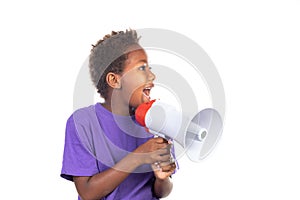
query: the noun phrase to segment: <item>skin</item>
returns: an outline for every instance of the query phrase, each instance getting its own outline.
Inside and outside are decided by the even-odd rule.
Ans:
[[[173,185],[169,178],[174,171],[176,167],[175,163],[170,163],[170,152],[171,144],[162,138],[152,138],[129,154],[125,157],[113,167],[107,170],[90,177],[73,177],[77,191],[83,200],[91,200],[100,199],[106,196],[122,183],[138,166],[145,164],[151,164],[155,175],[154,192],[158,198],[166,197],[172,190]],[[143,94],[144,88],[152,88],[155,76],[151,71],[148,65],[147,55],[143,49],[139,49],[129,53],[128,58],[125,64],[124,70],[122,74],[107,73],[106,80],[110,87],[108,97],[103,105],[107,109],[115,114],[122,115],[129,115],[131,108],[135,108],[139,105],[150,100],[150,99]],[[154,165],[157,161],[160,165]]]

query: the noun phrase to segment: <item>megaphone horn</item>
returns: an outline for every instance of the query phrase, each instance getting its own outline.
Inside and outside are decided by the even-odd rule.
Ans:
[[[188,156],[191,160],[197,162],[205,158],[214,148],[221,135],[223,125],[222,120],[219,114],[215,109],[207,108],[199,112],[194,116],[192,117],[180,112],[174,107],[158,100],[153,100],[149,102],[141,104],[135,111],[135,117],[137,122],[148,129],[150,133],[168,139],[176,140],[185,150]]]

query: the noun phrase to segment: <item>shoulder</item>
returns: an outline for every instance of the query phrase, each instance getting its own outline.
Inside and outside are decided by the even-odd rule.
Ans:
[[[88,122],[89,120],[95,116],[96,116],[95,105],[89,105],[91,106],[81,108],[74,111],[70,117],[69,116],[68,122],[73,123],[80,124],[84,123],[84,124]]]
[[[95,106],[93,105],[86,107],[75,110],[69,117],[67,120],[66,125],[66,130],[69,131],[78,131],[79,126],[80,127],[83,127],[88,125],[92,122],[91,121],[95,120],[95,117],[93,116],[96,116],[95,111]]]
[[[96,113],[95,112],[95,105],[89,105],[91,106],[81,108],[74,111],[72,115],[75,116],[82,116],[80,115],[84,116],[92,114]]]

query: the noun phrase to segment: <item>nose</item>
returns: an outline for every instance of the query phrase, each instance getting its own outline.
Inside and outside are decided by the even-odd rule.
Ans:
[[[154,81],[156,77],[154,73],[150,70],[148,72],[148,78],[150,81]]]

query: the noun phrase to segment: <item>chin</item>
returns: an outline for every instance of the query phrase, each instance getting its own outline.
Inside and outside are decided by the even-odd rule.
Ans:
[[[151,101],[151,98],[149,97],[145,97],[145,96],[141,99],[143,99],[142,103],[146,103]]]
[[[140,105],[144,103],[150,102],[151,100],[150,96],[146,96],[143,92],[140,96],[140,97],[135,96],[135,97],[132,96],[131,100],[130,98],[129,106],[133,108],[137,108]]]

